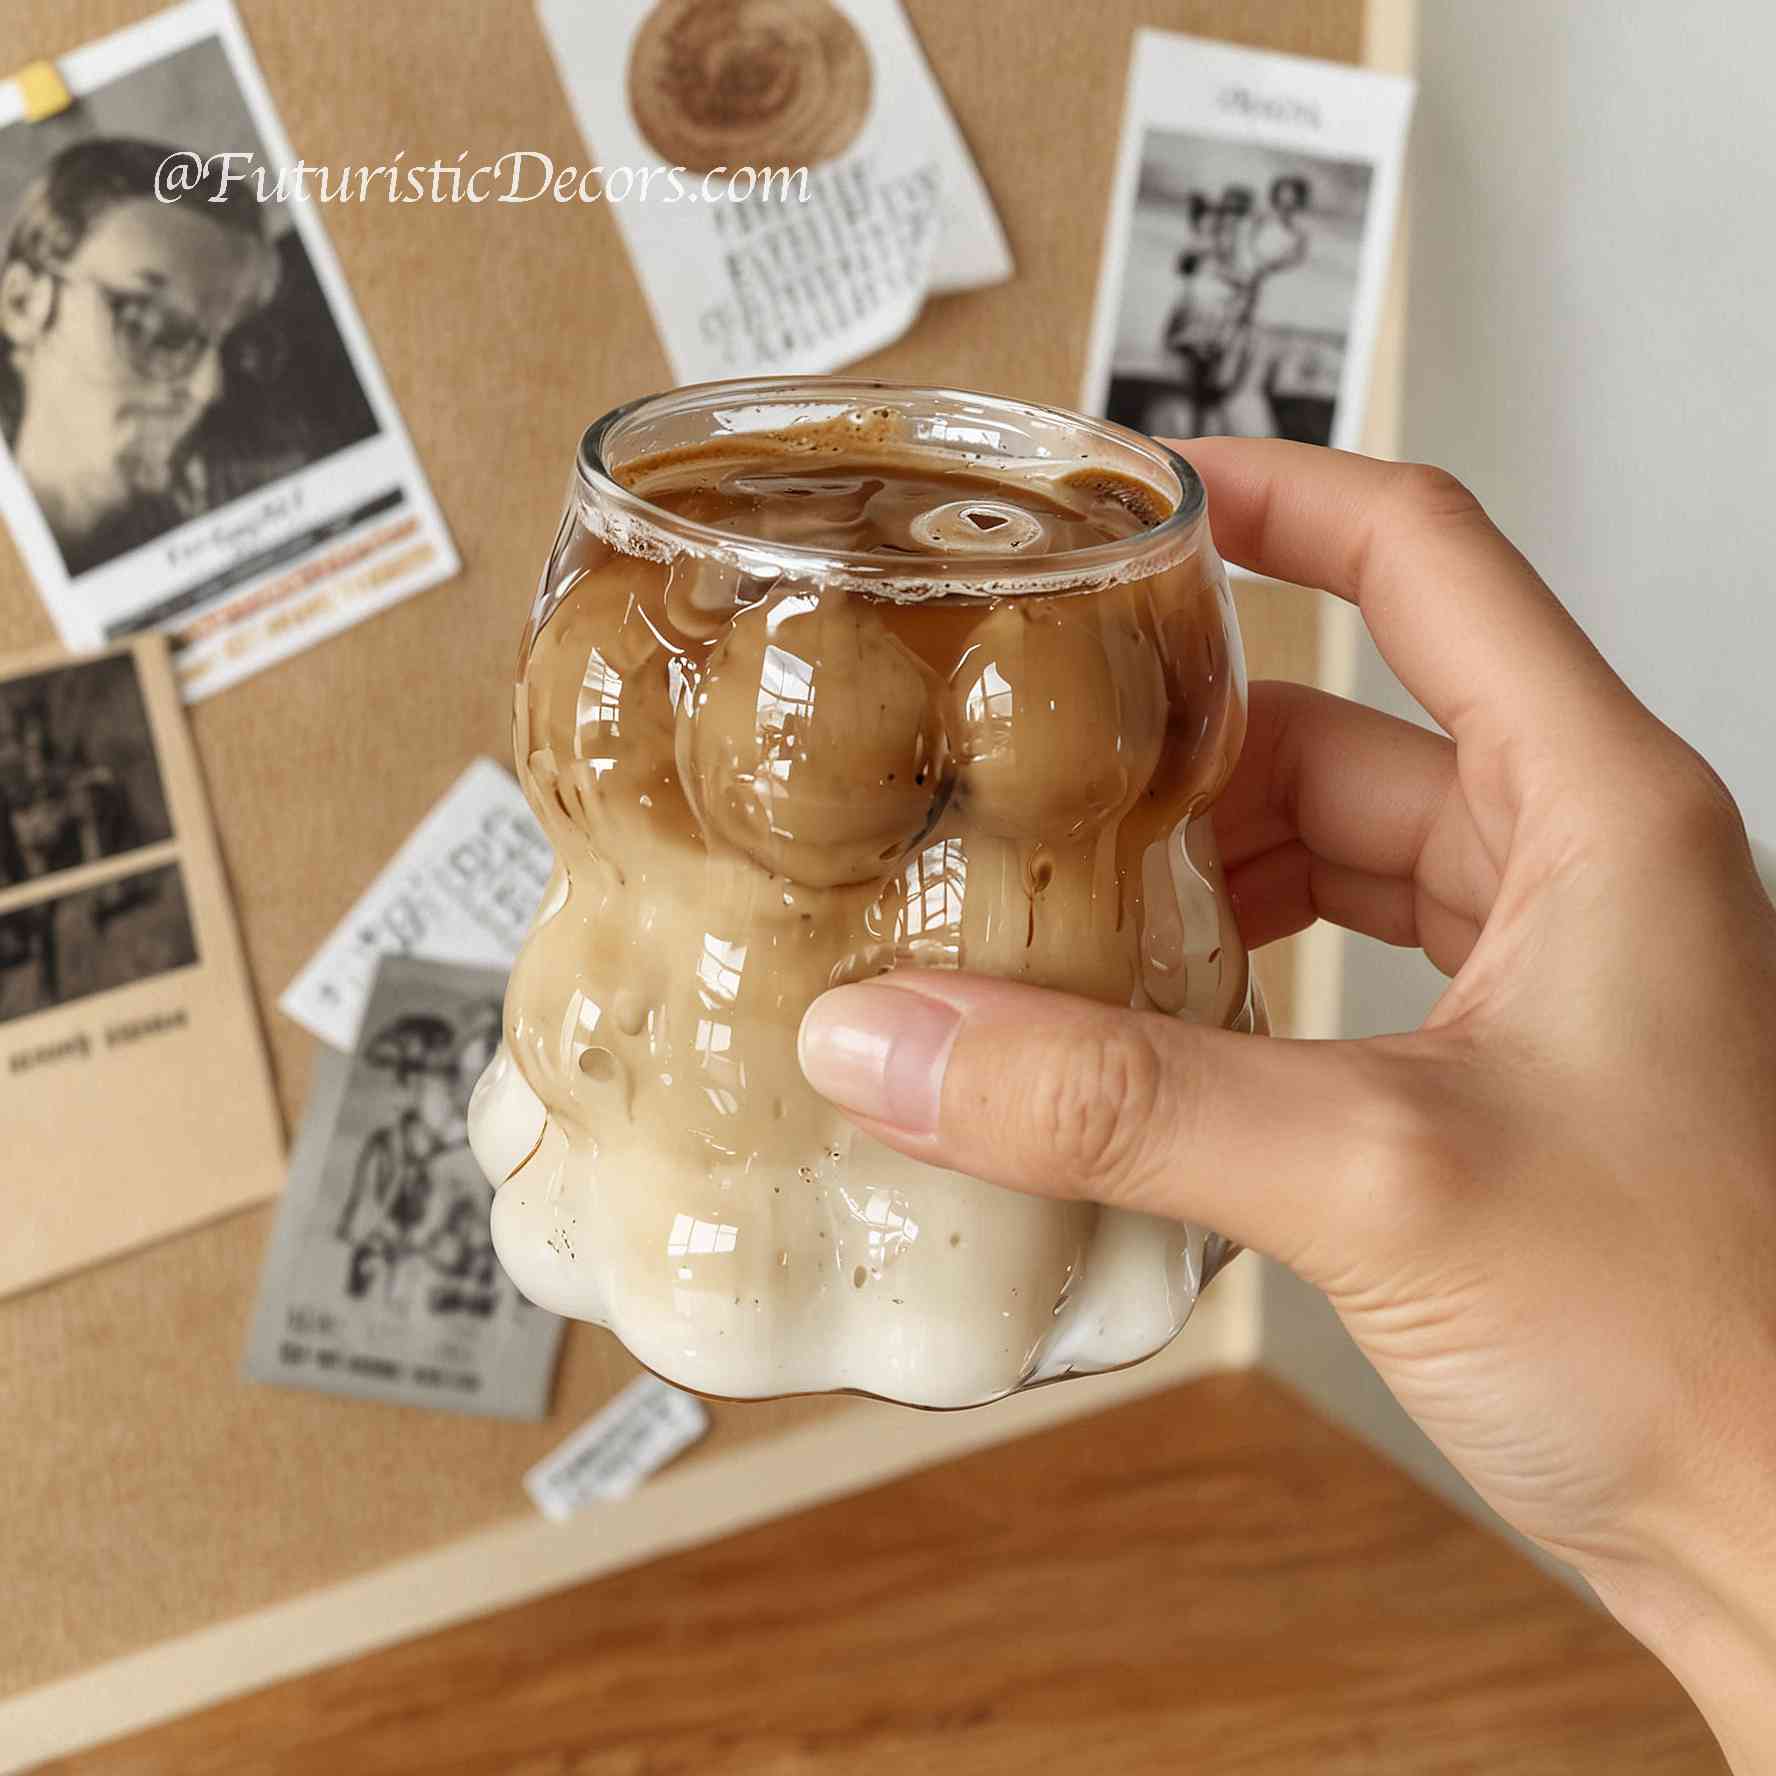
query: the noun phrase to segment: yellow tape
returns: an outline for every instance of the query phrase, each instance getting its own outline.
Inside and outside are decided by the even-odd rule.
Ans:
[[[23,96],[26,120],[32,122],[40,121],[66,110],[74,101],[53,62],[42,60],[24,67],[15,77]]]

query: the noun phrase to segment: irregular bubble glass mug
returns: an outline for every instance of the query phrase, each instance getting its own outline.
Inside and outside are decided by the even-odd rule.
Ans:
[[[826,987],[903,966],[971,969],[1240,1030],[1264,1032],[1266,1019],[1228,903],[1208,810],[1229,776],[1244,733],[1245,683],[1235,616],[1197,477],[1171,450],[1122,428],[1039,406],[953,391],[815,378],[691,387],[619,408],[589,429],[522,647],[514,722],[517,771],[558,855],[556,873],[507,989],[504,1041],[470,1106],[471,1141],[492,1184],[497,1253],[521,1291],[548,1310],[608,1325],[643,1364],[684,1387],[737,1399],[842,1389],[933,1408],[974,1405],[1042,1381],[1129,1365],[1169,1343],[1230,1248],[1215,1234],[1127,1211],[1032,1198],[901,1156],[856,1130],[806,1085],[795,1056],[801,1014]]]

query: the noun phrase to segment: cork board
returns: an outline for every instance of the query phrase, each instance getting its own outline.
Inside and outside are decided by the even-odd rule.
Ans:
[[[427,808],[476,752],[505,756],[510,664],[581,428],[610,405],[667,385],[667,371],[609,215],[592,207],[414,205],[403,209],[328,207],[323,218],[465,563],[461,576],[196,708],[192,721],[287,1121],[306,1096],[311,1038],[272,1009],[278,992]],[[516,1513],[521,1472],[634,1372],[608,1335],[580,1326],[566,1340],[553,1416],[541,1426],[475,1420],[248,1386],[237,1379],[245,1322],[271,1213],[261,1208],[0,1304],[0,1445],[8,1459],[0,1528],[0,1696],[412,1554]],[[863,373],[956,383],[1070,405],[1081,375],[1132,29],[1143,23],[1349,61],[1361,51],[1362,0],[905,0],[914,24],[998,205],[1019,269],[1004,287],[932,303],[910,336],[858,366]],[[524,146],[579,165],[587,160],[527,0],[434,0],[367,7],[348,0],[240,0],[247,30],[296,150],[314,163],[487,159]],[[57,55],[155,10],[140,0],[10,0],[6,38],[14,60]],[[1306,674],[1313,661],[1312,606],[1284,591],[1256,587],[1242,605],[1253,674]],[[54,639],[10,541],[0,540],[0,652]],[[827,1411],[818,1401],[724,1410],[697,1460]]]

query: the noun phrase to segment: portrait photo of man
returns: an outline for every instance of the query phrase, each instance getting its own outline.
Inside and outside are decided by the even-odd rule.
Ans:
[[[277,289],[280,263],[262,228],[258,204],[243,184],[223,191],[215,170],[168,203],[156,195],[157,171],[177,151],[171,144],[107,137],[77,143],[59,154],[28,191],[0,257],[0,336],[5,346],[0,398],[6,442],[59,547],[70,576],[79,574],[209,508],[204,454],[189,447],[200,424],[235,380],[256,380],[271,343],[252,334]]]
[[[287,135],[231,0],[182,0],[56,58],[52,100],[34,101],[25,81],[0,80],[0,573],[16,554],[65,648],[98,651],[150,630],[168,636],[179,690],[190,701],[212,695],[454,574],[459,559],[327,230],[323,209],[352,201],[352,228],[381,229],[368,197],[338,181],[322,191]],[[403,279],[380,293],[408,358],[425,358],[428,287]]]
[[[377,432],[379,427],[330,304],[284,202],[244,171],[266,163],[249,108],[219,43],[199,42],[147,63],[49,121],[0,128],[0,438],[71,580]]]

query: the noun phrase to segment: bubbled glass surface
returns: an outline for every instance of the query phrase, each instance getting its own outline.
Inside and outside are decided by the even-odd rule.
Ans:
[[[647,1366],[680,1385],[731,1398],[846,1389],[928,1407],[974,1405],[1033,1383],[1139,1361],[1175,1336],[1227,1248],[1214,1234],[1140,1214],[1028,1197],[899,1155],[854,1128],[806,1086],[794,1053],[800,1016],[823,989],[899,967],[964,968],[1235,1029],[1264,1030],[1263,1012],[1230,911],[1207,811],[1233,768],[1244,728],[1244,683],[1236,621],[1195,476],[1176,455],[1119,427],[984,395],[815,379],[708,385],[620,408],[588,432],[521,648],[515,704],[516,770],[557,851],[556,875],[508,987],[503,1046],[474,1096],[470,1136],[493,1185],[495,1245],[518,1287],[547,1309],[608,1325]],[[994,495],[995,482],[1045,512],[1108,499],[1139,515],[1122,536],[1039,551],[1076,534]],[[956,483],[949,502],[884,501],[872,464]],[[769,499],[662,494],[715,452],[729,487],[769,489]],[[850,498],[882,515],[869,549],[840,548]]]

